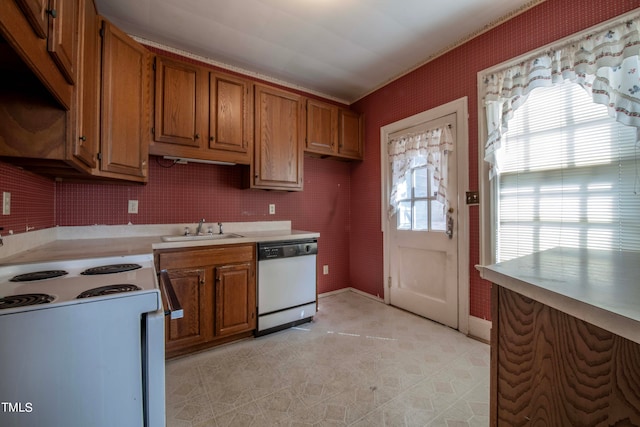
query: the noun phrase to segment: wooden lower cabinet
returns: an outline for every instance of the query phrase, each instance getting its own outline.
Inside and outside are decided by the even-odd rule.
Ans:
[[[184,318],[170,320],[167,316],[165,323],[165,350],[167,359],[252,335],[256,325],[256,312],[255,245],[227,245],[197,249],[159,250],[156,254],[157,269],[167,271],[177,297],[183,309]]]
[[[184,314],[183,318],[174,320],[166,319],[165,332],[167,352],[174,349],[185,348],[204,343],[209,339],[213,325],[211,319],[207,317],[206,301],[210,299],[207,294],[205,269],[187,269],[168,269],[169,277],[177,297],[181,304]]]
[[[221,266],[215,268],[215,312],[216,316],[215,323],[215,336],[220,337],[227,336],[255,329],[256,325],[256,303],[251,306],[250,302],[256,302],[256,287],[252,286],[254,273],[254,263],[246,263]]]
[[[493,284],[492,295],[490,426],[640,426],[640,345],[617,335],[500,286]]]

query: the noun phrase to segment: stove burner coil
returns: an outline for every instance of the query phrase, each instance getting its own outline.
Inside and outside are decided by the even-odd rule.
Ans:
[[[0,298],[0,309],[5,309],[28,306],[32,305],[43,304],[49,303],[55,299],[53,296],[45,294],[35,293],[33,294],[24,294],[16,295]]]
[[[135,285],[131,284],[117,284],[113,285],[109,285],[91,289],[83,292],[77,296],[77,299],[91,297],[102,296],[125,292],[128,292],[141,290],[141,288]]]
[[[24,282],[40,280],[58,277],[63,276],[68,274],[68,272],[63,270],[49,270],[47,271],[43,271],[27,273],[16,276],[9,280],[12,282]]]
[[[141,268],[141,265],[137,264],[114,264],[112,265],[107,265],[90,268],[86,270],[81,273],[83,275],[95,275],[110,274],[128,271],[135,270]]]

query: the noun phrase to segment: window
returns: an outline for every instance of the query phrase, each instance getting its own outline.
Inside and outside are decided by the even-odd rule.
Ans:
[[[565,83],[533,90],[523,105],[517,109],[509,121],[499,158],[500,174],[494,181],[496,214],[495,243],[495,261],[499,262],[557,246],[618,250],[640,250],[640,198],[637,194],[638,158],[635,127],[625,126],[609,116],[605,106],[594,103],[588,93],[576,83]]]
[[[433,170],[426,165],[427,161],[424,156],[418,156],[413,161],[414,165],[397,186],[398,211],[397,216],[397,229],[402,230],[433,231],[445,231],[445,221],[444,204],[437,200],[437,185],[434,181]]]

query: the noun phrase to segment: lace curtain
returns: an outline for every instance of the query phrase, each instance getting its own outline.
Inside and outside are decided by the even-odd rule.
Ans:
[[[513,116],[513,112],[526,101],[528,95],[535,87],[548,86],[567,80],[577,83],[590,93],[594,102],[608,106],[610,115],[623,124],[640,127],[640,46],[639,23],[640,13],[625,21],[613,24],[607,28],[553,48],[518,64],[484,76],[483,85],[480,90],[485,103],[488,137],[485,147],[485,160],[490,163],[490,179],[499,173],[499,152],[502,136],[507,130],[509,119]]]
[[[389,218],[396,213],[398,205],[398,185],[404,181],[407,174],[413,167],[425,166],[432,171],[434,187],[430,190],[436,195],[437,200],[444,204],[446,209],[448,208],[447,193],[448,158],[447,153],[452,152],[454,147],[452,135],[448,125],[443,127],[400,136],[388,140],[388,155],[392,172],[392,182],[388,212]]]

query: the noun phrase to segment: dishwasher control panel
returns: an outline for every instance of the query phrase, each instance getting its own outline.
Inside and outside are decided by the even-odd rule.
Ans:
[[[258,260],[263,260],[279,258],[284,258],[317,254],[318,250],[317,243],[317,239],[306,239],[304,240],[283,241],[258,243]]]

